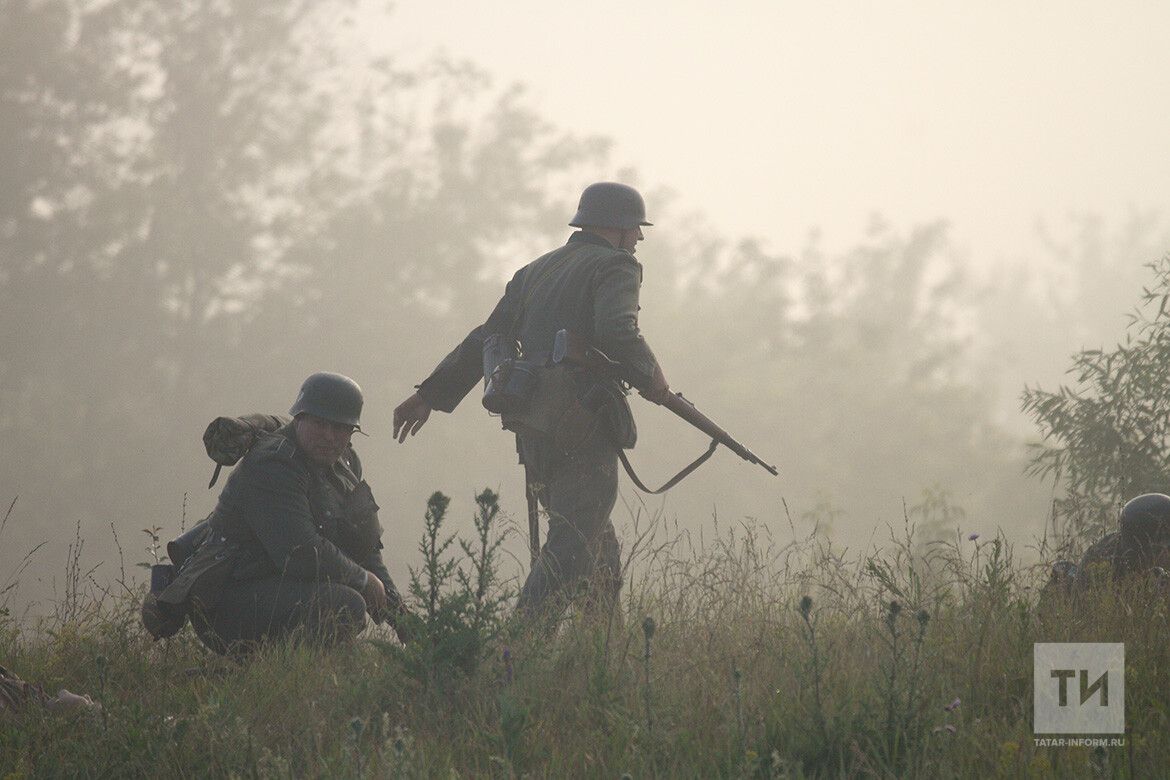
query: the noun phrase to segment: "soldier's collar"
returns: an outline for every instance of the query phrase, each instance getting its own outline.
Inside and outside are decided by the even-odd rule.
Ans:
[[[614,248],[612,244],[604,238],[596,234],[583,230],[578,230],[569,236],[568,243],[582,242],[596,245],[608,248]]]

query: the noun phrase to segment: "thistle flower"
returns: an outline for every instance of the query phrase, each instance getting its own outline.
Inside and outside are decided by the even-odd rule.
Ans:
[[[972,532],[967,537],[969,541],[975,541],[980,538],[980,534],[976,532]]]

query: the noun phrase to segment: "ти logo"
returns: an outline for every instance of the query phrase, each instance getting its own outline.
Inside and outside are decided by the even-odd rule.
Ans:
[[[1124,643],[1035,643],[1034,648],[1034,734],[1103,734],[1124,733]]]

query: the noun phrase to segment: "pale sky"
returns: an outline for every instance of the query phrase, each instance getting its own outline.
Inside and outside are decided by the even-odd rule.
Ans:
[[[1037,217],[1059,226],[1068,213],[1090,212],[1118,221],[1131,209],[1165,209],[1170,191],[1170,2],[819,2],[654,0],[594,2],[406,0],[397,4],[388,24],[370,24],[367,33],[405,64],[441,52],[475,62],[493,74],[498,85],[525,83],[531,105],[557,126],[613,138],[615,167],[635,167],[646,189],[667,188],[678,193],[675,220],[695,210],[728,236],[759,235],[777,252],[796,252],[812,227],[821,227],[827,249],[845,248],[859,241],[875,212],[900,229],[943,216],[951,222],[954,243],[980,262],[1026,256]]]

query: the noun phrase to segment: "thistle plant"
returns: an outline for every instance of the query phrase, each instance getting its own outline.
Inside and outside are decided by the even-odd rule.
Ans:
[[[444,535],[443,528],[450,499],[442,493],[435,492],[428,501],[423,534],[419,544],[422,566],[411,570],[410,595],[423,606],[418,617],[423,626],[406,650],[407,670],[431,686],[452,681],[452,670],[469,676],[477,670],[491,642],[498,634],[509,593],[499,585],[498,553],[502,540],[496,536],[495,524],[499,511],[497,493],[485,490],[476,496],[477,513],[473,519],[476,535],[473,542],[458,540],[464,555],[463,562],[449,553],[457,538],[456,534]]]

